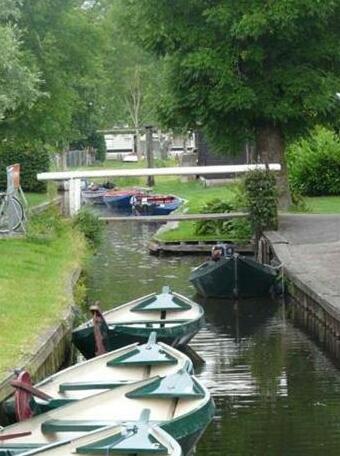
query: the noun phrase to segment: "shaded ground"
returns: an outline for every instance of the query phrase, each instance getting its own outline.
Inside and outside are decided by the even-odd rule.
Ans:
[[[325,307],[340,319],[340,215],[302,214],[287,214],[280,217],[279,231],[276,233],[272,232],[268,233],[268,237],[271,241],[278,257],[282,262],[287,272],[292,274],[313,292],[320,297]]]

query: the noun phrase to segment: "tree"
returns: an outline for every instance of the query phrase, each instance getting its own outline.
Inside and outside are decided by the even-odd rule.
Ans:
[[[0,39],[1,43],[0,52],[0,121],[7,117],[17,108],[30,107],[40,94],[38,88],[39,77],[36,71],[27,64],[27,57],[22,49],[20,38],[20,33],[17,24],[19,17],[18,3],[14,0],[0,0]]]
[[[2,137],[22,137],[33,143],[37,141],[48,145],[55,150],[61,150],[71,142],[93,134],[100,124],[104,96],[101,91],[103,75],[103,50],[105,42],[105,32],[101,26],[104,19],[95,5],[83,8],[83,0],[25,0],[20,6],[19,26],[22,30],[22,47],[41,74],[40,89],[45,95],[38,100],[30,110],[26,109],[17,110],[1,127]]]
[[[110,115],[106,118],[111,119],[111,123],[126,125],[134,129],[137,140],[137,153],[140,154],[139,139],[141,128],[148,124],[156,124],[156,107],[162,83],[163,71],[162,64],[159,60],[136,44],[131,38],[135,25],[124,21],[124,13],[126,6],[124,1],[117,0],[113,2],[109,0],[106,4],[106,22],[104,27],[108,32],[106,60],[106,74],[111,75],[107,79],[107,98],[111,100],[111,108]]]
[[[284,156],[285,142],[294,136],[301,134],[316,124],[332,124],[339,118],[340,108],[335,96],[340,86],[340,67],[339,54],[340,32],[340,0],[277,0],[273,1],[245,0],[241,2],[232,0],[126,0],[126,10],[131,20],[139,25],[135,28],[136,38],[148,50],[159,56],[165,57],[167,64],[167,91],[163,97],[161,113],[168,126],[189,125],[194,127],[201,125],[210,138],[221,150],[240,144],[246,140],[253,140],[263,161],[281,162],[283,166],[282,185],[286,189],[281,200],[281,205],[287,206],[289,202]]]

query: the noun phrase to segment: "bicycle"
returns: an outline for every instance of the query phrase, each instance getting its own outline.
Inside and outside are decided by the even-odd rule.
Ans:
[[[22,226],[25,219],[25,215],[23,206],[17,197],[13,195],[3,191],[0,195],[0,234],[3,234],[18,230],[20,226]]]

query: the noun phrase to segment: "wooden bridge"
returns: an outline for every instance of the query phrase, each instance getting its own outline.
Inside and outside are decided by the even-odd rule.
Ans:
[[[43,181],[69,181],[69,210],[71,216],[78,212],[81,206],[81,179],[87,179],[125,177],[167,176],[186,176],[193,175],[198,176],[219,175],[223,175],[227,174],[236,175],[257,169],[265,169],[267,165],[261,164],[247,164],[243,165],[200,166],[186,167],[152,168],[126,169],[111,169],[97,170],[75,171],[47,172],[38,174],[37,179]],[[269,169],[275,171],[280,171],[281,165],[276,163],[268,165]]]

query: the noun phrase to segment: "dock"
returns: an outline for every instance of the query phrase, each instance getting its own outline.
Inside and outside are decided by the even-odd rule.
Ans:
[[[143,215],[111,216],[99,217],[99,220],[108,223],[115,222],[130,221],[148,223],[162,222],[181,221],[187,221],[210,220],[230,220],[234,218],[243,218],[247,216],[247,213],[243,212],[232,212],[228,213],[192,214],[183,213],[164,215]]]
[[[249,243],[243,244],[235,244],[228,240],[223,240],[219,239],[208,241],[160,241],[156,239],[152,239],[148,244],[149,253],[155,255],[160,255],[164,254],[171,255],[183,255],[187,254],[194,255],[210,255],[211,253],[212,246],[218,243],[228,244],[233,247],[235,252],[245,255],[254,255],[254,245]]]

